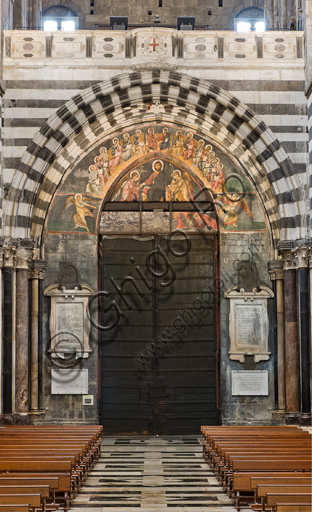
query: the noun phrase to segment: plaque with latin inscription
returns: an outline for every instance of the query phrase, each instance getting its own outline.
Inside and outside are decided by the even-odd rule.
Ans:
[[[228,352],[231,360],[236,360],[243,363],[246,355],[253,356],[255,362],[269,359],[270,353],[268,345],[269,321],[267,307],[267,301],[274,296],[272,290],[262,285],[248,292],[243,289],[238,290],[237,287],[232,287],[224,293],[224,296],[230,300],[229,328],[230,346]]]
[[[244,345],[254,345],[259,346],[261,337],[261,333],[262,325],[261,320],[263,316],[263,310],[262,305],[244,304],[236,304],[235,306],[236,328],[237,346]]]
[[[249,371],[241,370],[232,370],[232,396],[268,396],[268,370],[253,370]]]
[[[66,395],[77,394],[84,395],[88,394],[88,369],[75,369],[70,368],[66,369],[51,369],[51,394],[61,394]]]

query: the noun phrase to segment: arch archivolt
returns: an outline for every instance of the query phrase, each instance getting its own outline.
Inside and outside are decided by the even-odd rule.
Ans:
[[[300,203],[299,186],[290,159],[270,129],[241,102],[226,92],[206,82],[168,71],[145,71],[117,77],[92,87],[68,102],[54,114],[40,130],[22,157],[20,167],[15,173],[5,206],[5,235],[34,238],[39,246],[46,217],[52,199],[65,174],[93,149],[107,139],[126,131],[131,127],[152,123],[167,124],[190,131],[197,137],[204,137],[215,144],[226,153],[242,168],[260,196],[269,222],[274,240],[304,238],[301,212],[305,207]]]

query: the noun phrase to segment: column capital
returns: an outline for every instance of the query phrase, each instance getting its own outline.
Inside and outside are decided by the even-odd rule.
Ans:
[[[16,251],[16,268],[20,270],[28,270],[30,262],[31,262],[33,255],[33,249],[31,249],[23,247],[18,247]]]
[[[2,247],[3,257],[3,267],[6,268],[12,268],[15,266],[16,254],[16,250],[17,250],[16,246],[8,246],[6,245]]]
[[[296,246],[294,250],[295,259],[296,263],[296,268],[300,269],[301,268],[307,268],[309,265],[309,252],[311,257],[312,255],[311,248],[305,240],[298,240]],[[310,262],[310,267],[311,265],[311,260]]]
[[[47,266],[47,262],[43,260],[33,260],[30,265],[29,270],[29,279],[44,279]]]
[[[269,261],[268,264],[268,270],[270,277],[271,281],[279,280],[283,280],[284,278],[283,260],[276,260],[274,261]]]

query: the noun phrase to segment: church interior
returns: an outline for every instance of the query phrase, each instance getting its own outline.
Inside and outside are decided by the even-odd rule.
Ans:
[[[0,396],[0,424],[4,442],[26,436],[30,443],[40,438],[47,451],[56,436],[71,444],[86,443],[83,460],[59,504],[67,510],[75,498],[72,511],[126,509],[131,506],[154,512],[172,506],[188,512],[207,510],[222,512],[241,509],[232,467],[214,447],[219,435],[243,437],[256,446],[266,434],[268,454],[292,436],[301,458],[298,468],[287,454],[290,471],[308,471],[312,466],[308,431],[311,427],[311,298],[312,246],[311,242],[312,168],[312,0],[181,0],[178,5],[166,0],[131,1],[69,0],[2,0],[0,6]],[[311,510],[309,501],[298,501],[293,511]],[[103,481],[112,498],[102,497]],[[253,484],[249,482],[245,493],[249,500]],[[59,493],[51,490],[54,505]]]

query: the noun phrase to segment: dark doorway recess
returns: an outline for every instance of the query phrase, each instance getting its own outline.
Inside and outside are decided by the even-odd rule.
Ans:
[[[99,283],[102,292],[99,303],[99,323],[105,328],[114,324],[118,318],[118,308],[123,314],[114,328],[100,332],[101,371],[100,376],[100,420],[106,434],[157,434],[162,435],[199,434],[201,424],[217,424],[216,385],[217,352],[216,295],[205,291],[214,289],[216,269],[216,235],[203,235],[189,236],[189,246],[182,236],[157,235],[143,236],[110,236],[101,236]]]

